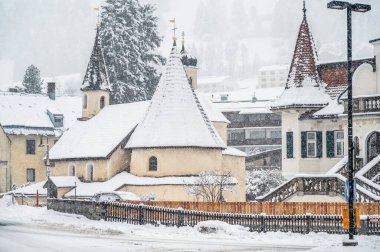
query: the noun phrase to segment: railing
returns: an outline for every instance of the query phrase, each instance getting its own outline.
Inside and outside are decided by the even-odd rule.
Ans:
[[[180,208],[167,208],[138,204],[107,202],[102,203],[85,201],[49,199],[48,208],[58,211],[69,213],[81,214],[86,216],[91,219],[102,219],[113,222],[125,222],[131,224],[139,225],[150,224],[156,226],[160,225],[181,227],[184,226],[194,226],[203,221],[214,220],[219,220],[234,225],[240,225],[246,227],[251,231],[261,232],[276,231],[301,233],[318,232],[324,232],[336,234],[342,234],[348,232],[342,228],[342,215],[315,215],[311,214],[293,215],[277,215],[255,214],[226,213],[198,211],[194,210],[187,210]],[[362,234],[380,234],[380,222],[372,222],[368,218],[362,221],[362,228],[359,232]]]
[[[326,176],[300,176],[289,180],[265,195],[257,198],[257,200],[262,201],[279,202],[284,201],[292,196],[299,194],[304,195],[337,195],[344,196],[345,178],[339,174],[334,175]],[[380,198],[377,194],[373,195],[365,190],[367,188],[358,187],[356,193],[357,200],[360,202],[379,202]]]
[[[380,95],[376,95],[372,96],[365,96],[361,97],[353,98],[353,112],[356,113],[361,113],[376,112],[380,112]],[[345,107],[344,113],[347,113],[347,100],[345,100],[344,103],[344,109]]]

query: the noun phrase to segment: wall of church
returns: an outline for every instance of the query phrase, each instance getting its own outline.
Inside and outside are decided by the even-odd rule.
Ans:
[[[9,169],[10,153],[10,141],[7,137],[0,125],[0,193],[6,192],[6,191],[10,190],[10,173]]]
[[[184,67],[187,76],[190,80],[191,77],[191,81],[192,87],[193,89],[197,89],[197,70],[199,70],[195,67],[187,66]]]
[[[93,168],[93,181],[105,181],[111,178],[122,171],[130,169],[129,168],[131,153],[130,151],[126,151],[119,146],[112,154],[108,159],[99,159],[77,160],[72,160],[68,161],[64,160],[59,160],[55,161],[55,166],[52,170],[52,176],[69,176],[69,167],[75,166],[75,176],[84,180],[85,181],[89,181],[90,179],[88,172],[89,167],[92,166]]]
[[[227,145],[227,128],[228,124],[224,122],[213,122],[213,125],[219,135],[222,139],[225,144]]]
[[[109,91],[101,90],[87,90],[83,92],[82,109],[82,117],[85,118],[91,118],[97,114],[98,114],[101,109],[101,97],[104,96],[104,106],[105,106],[109,105],[110,93]]]
[[[46,144],[46,136],[30,135],[8,135],[11,141],[10,156],[10,162],[9,166],[10,168],[11,184],[20,185],[27,183],[27,169],[30,168],[35,169],[35,182],[39,182],[46,179],[46,169],[45,164],[43,159],[46,154],[46,146],[40,146],[41,140],[42,138],[42,144]],[[26,140],[35,140],[35,154],[26,154]],[[54,145],[54,140],[57,139],[53,136],[48,136],[48,143],[50,147]]]
[[[246,201],[246,187],[245,183],[246,179],[245,162],[245,157],[227,155],[223,155],[223,171],[226,173],[231,172],[231,175],[237,179],[238,180],[238,184],[235,188],[233,193],[234,200],[231,200],[227,198],[228,201]]]
[[[151,149],[136,149],[132,150],[131,167],[131,174],[138,176],[154,176],[152,177],[171,176],[196,175],[203,171],[212,170],[217,170],[222,168],[222,151],[219,149],[193,148],[153,148]],[[157,171],[149,171],[149,158],[153,156],[157,158]]]
[[[196,197],[187,193],[183,185],[147,185],[141,186],[131,185],[127,185],[117,190],[120,191],[126,191],[131,192],[139,196],[148,195],[146,194],[154,193],[156,196],[156,200],[161,201],[202,201],[202,199],[196,199]],[[245,201],[245,194],[242,201],[241,196],[238,192],[234,191],[235,192],[223,192],[223,196],[225,197],[226,201],[230,202]]]
[[[373,68],[370,64],[364,63],[357,68],[353,75],[353,96],[368,95],[378,94],[380,93],[377,87],[376,82],[376,72],[373,72]]]

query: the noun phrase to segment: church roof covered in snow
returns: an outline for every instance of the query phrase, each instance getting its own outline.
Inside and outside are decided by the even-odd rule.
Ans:
[[[316,63],[317,56],[312,36],[308,24],[306,16],[306,9],[304,5],[303,12],[303,19],[299,31],[292,60],[286,84],[286,88],[280,97],[271,104],[272,109],[276,109],[298,107],[321,107],[327,105],[331,99],[325,92],[324,86],[318,75]]]
[[[191,87],[189,83],[181,60],[181,56],[176,47],[177,46],[173,46],[164,74],[161,78],[145,116],[132,135],[125,147],[130,148],[191,147],[214,148],[227,148],[217,133],[194,91]]]
[[[149,105],[149,101],[142,101],[144,102],[139,102],[107,106],[102,109],[98,115],[87,121],[79,121],[68,130],[51,149],[49,156],[51,160],[65,160],[91,158],[107,158],[121,143],[141,120]]]
[[[101,46],[99,35],[99,27],[97,29],[94,46],[92,52],[83,81],[81,90],[111,90],[105,62]]]
[[[57,97],[54,101],[45,95],[5,92],[0,92],[0,122],[6,134],[25,135],[58,135],[63,131],[72,125],[80,114],[81,105],[81,99],[76,97]],[[61,125],[54,125],[54,114],[64,121]]]

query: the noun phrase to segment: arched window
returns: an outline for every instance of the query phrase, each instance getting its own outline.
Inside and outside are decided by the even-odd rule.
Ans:
[[[105,105],[105,97],[103,96],[101,96],[100,101],[100,109],[102,109]]]
[[[75,176],[76,174],[76,170],[75,165],[72,164],[69,166],[69,170],[68,175],[71,176]]]
[[[157,171],[157,158],[154,156],[153,156],[149,158],[149,171]]]
[[[94,179],[94,168],[92,164],[88,164],[87,167],[87,181],[92,182]]]
[[[87,95],[84,95],[83,98],[83,108],[86,109],[87,107]]]

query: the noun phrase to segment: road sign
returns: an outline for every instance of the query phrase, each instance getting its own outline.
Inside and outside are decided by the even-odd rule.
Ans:
[[[350,180],[346,179],[345,184],[345,189],[344,194],[346,202],[350,201],[349,200],[349,181]],[[356,180],[352,181],[354,182],[353,193],[353,201],[356,202]]]

